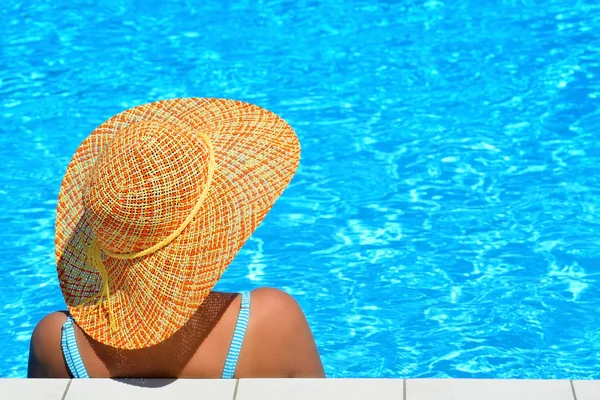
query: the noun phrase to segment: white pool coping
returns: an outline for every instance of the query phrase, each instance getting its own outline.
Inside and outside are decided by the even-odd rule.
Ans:
[[[0,379],[1,399],[94,400],[139,399],[164,399],[259,400],[282,399],[291,400],[330,400],[334,399],[355,400],[375,399],[396,400],[500,400],[600,400],[600,380],[526,380],[482,379],[375,379],[261,379],[211,380],[189,379],[167,380],[55,379]]]

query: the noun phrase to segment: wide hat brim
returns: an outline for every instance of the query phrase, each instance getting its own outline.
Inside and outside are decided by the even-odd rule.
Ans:
[[[57,208],[55,244],[58,278],[69,311],[83,331],[98,342],[120,349],[137,349],[152,346],[170,337],[186,323],[202,303],[245,242],[264,218],[292,178],[299,163],[300,149],[296,135],[290,125],[275,114],[258,106],[233,100],[198,98],[186,98],[154,102],[129,109],[104,122],[85,139],[76,151],[68,167],[60,189]],[[98,270],[87,261],[86,253],[94,237],[83,202],[84,189],[97,158],[116,133],[134,124],[147,121],[177,123],[190,131],[204,132],[212,144],[215,164],[214,175],[207,195],[195,217],[176,239],[152,254],[132,259],[119,259],[104,255],[102,259],[109,276],[110,302],[99,296],[103,282]]]

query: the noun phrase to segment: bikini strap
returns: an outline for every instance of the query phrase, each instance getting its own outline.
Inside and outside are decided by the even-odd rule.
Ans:
[[[233,378],[246,330],[250,313],[250,292],[242,292],[242,298],[240,310],[238,317],[237,322],[232,341],[226,360],[222,376],[223,379],[231,379]]]
[[[89,378],[80,355],[75,338],[73,325],[74,321],[69,313],[65,322],[62,327],[61,348],[69,371],[73,378]]]

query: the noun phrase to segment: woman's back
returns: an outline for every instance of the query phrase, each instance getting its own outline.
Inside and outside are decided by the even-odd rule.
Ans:
[[[86,335],[77,325],[73,324],[76,344],[87,374],[92,378],[125,377],[164,378],[222,378],[228,353],[237,351],[232,341],[241,310],[241,296],[233,293],[211,292],[195,314],[181,329],[168,339],[152,347],[136,350],[122,350],[103,345]],[[264,288],[252,291],[250,298],[250,315],[238,359],[234,364],[235,378],[260,377],[324,377],[323,368],[309,327],[302,311],[292,297],[276,289]],[[67,378],[71,376],[61,346],[62,327],[67,319],[67,313],[57,312],[46,316],[37,326],[32,337],[28,376],[33,377]]]

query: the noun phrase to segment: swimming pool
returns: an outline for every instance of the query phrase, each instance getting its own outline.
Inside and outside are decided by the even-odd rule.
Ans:
[[[329,377],[433,377],[600,378],[600,250],[600,141],[600,7],[596,1],[471,0],[443,1],[319,1],[247,0],[228,5],[221,1],[104,0],[100,8],[89,0],[43,2],[12,1],[0,11],[0,237],[3,253],[0,263],[0,377],[25,376],[29,335],[44,314],[64,307],[54,270],[53,229],[57,193],[66,165],[77,146],[97,125],[123,109],[157,99],[184,96],[236,98],[276,111],[295,127],[303,147],[301,167],[291,185],[223,277],[219,290],[240,290],[263,286],[284,287],[304,306]]]

